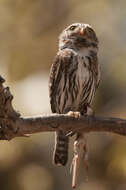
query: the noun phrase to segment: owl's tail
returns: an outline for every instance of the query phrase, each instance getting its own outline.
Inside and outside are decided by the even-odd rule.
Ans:
[[[68,151],[69,137],[67,137],[63,131],[60,131],[56,132],[55,142],[55,146],[53,156],[53,160],[54,164],[58,165],[62,165],[65,166],[67,162],[68,158]]]

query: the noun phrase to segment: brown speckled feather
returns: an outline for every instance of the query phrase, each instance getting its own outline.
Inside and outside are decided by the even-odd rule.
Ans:
[[[69,86],[72,85],[71,77],[71,76],[76,68],[78,63],[77,62],[77,56],[74,51],[67,49],[64,50],[61,50],[58,52],[54,62],[51,68],[50,74],[49,87],[50,99],[51,109],[53,113],[60,113],[65,113],[69,111],[64,109],[63,108],[62,112],[60,111],[62,110],[58,108],[61,107],[62,107],[61,104],[60,99],[65,89],[66,91],[66,86],[65,86],[69,79],[69,83],[71,83]],[[64,83],[61,82],[62,79],[64,79]],[[76,64],[75,65],[71,63],[73,63],[73,60]],[[66,99],[67,97],[67,91],[66,93]],[[62,83],[60,88],[60,83]],[[71,67],[72,65],[72,69]]]
[[[49,86],[49,93],[50,99],[51,109],[53,113],[60,113],[58,114],[66,113],[70,111],[78,111],[83,114],[86,113],[87,106],[91,104],[97,88],[100,80],[100,72],[98,60],[97,56],[98,46],[98,41],[95,33],[88,24],[84,24],[77,23],[71,26],[70,26],[64,30],[60,36],[59,45],[59,50],[56,56],[55,61],[52,65],[50,73]],[[56,140],[54,153],[53,160],[55,164],[60,165],[64,165],[67,163],[68,155],[68,138],[63,131],[58,131],[60,132],[56,132]]]

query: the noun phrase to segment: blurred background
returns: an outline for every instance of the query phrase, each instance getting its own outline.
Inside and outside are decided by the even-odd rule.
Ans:
[[[6,85],[10,86],[14,98],[13,105],[17,111],[26,116],[31,115],[46,114],[51,112],[49,104],[48,87],[49,70],[57,51],[58,45],[58,34],[68,25],[75,22],[82,22],[91,24],[95,30],[100,41],[99,58],[102,69],[102,80],[94,102],[93,108],[98,115],[118,117],[125,118],[126,114],[126,36],[126,1],[122,0],[119,1],[115,0],[63,0],[36,0],[0,0],[0,73],[6,80]],[[57,167],[52,164],[52,157],[54,141],[54,134],[50,133],[42,133],[33,135],[29,138],[16,138],[10,142],[0,141],[0,190],[71,190],[71,176],[69,170],[73,153],[72,138],[70,145],[70,153],[69,162],[66,167]],[[126,138],[118,135],[103,133],[88,133],[89,151],[89,179],[86,183],[86,174],[83,163],[80,170],[80,175],[78,181],[78,190],[126,190]]]

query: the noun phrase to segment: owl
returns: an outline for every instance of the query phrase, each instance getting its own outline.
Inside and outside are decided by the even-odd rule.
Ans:
[[[91,104],[95,94],[96,90],[98,87],[100,79],[100,69],[97,55],[98,51],[98,39],[95,32],[91,26],[87,24],[79,23],[74,23],[66,28],[59,36],[59,50],[56,55],[55,60],[51,67],[49,81],[49,94],[52,113],[65,114],[71,111],[74,112],[78,112],[82,115],[86,115],[87,111]],[[53,157],[53,160],[56,165],[66,165],[68,158],[68,150],[69,138],[64,131],[56,131],[55,140],[55,145]]]

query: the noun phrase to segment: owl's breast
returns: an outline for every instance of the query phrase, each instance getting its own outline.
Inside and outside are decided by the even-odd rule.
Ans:
[[[86,90],[85,88],[87,87],[89,82],[91,73],[90,72],[88,65],[88,61],[86,57],[80,56],[78,56],[78,67],[76,75],[76,80],[75,85],[77,86],[78,90],[78,92],[75,103],[77,109],[79,106],[81,101],[84,94],[84,89]]]
[[[84,57],[80,56],[78,56],[77,60],[76,60],[71,64],[69,68],[68,68],[62,73],[62,77],[58,86],[58,89],[56,97],[58,108],[60,113],[65,113],[69,111],[79,111],[79,107],[84,95],[84,90],[88,85],[90,77],[90,72],[88,66],[87,67],[88,61]],[[86,90],[85,93],[87,93]]]

